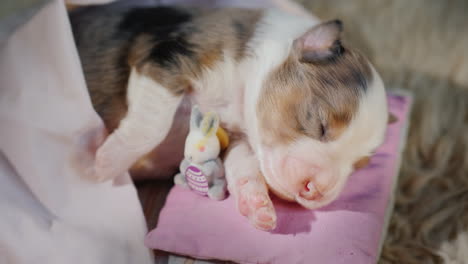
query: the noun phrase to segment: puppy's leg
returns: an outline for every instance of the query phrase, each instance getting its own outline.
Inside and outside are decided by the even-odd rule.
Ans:
[[[128,110],[127,115],[121,121],[118,128],[108,137],[104,143],[98,150],[96,154],[95,173],[98,180],[102,181],[114,178],[128,170],[137,159],[149,152],[161,142],[166,136],[171,126],[177,108],[181,101],[183,96],[179,95],[175,95],[168,89],[162,86],[147,76],[143,75],[132,69],[129,80],[127,92]]]
[[[228,190],[236,199],[238,208],[241,214],[247,217],[256,228],[264,230],[273,230],[276,226],[276,214],[271,200],[269,196],[267,186],[259,168],[258,162],[247,143],[242,141],[233,144],[225,159],[226,178],[228,183]]]

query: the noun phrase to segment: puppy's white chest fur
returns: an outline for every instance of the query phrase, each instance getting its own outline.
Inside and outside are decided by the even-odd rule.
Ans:
[[[223,125],[228,129],[244,129],[243,124],[243,104],[245,81],[246,81],[238,64],[228,52],[224,52],[224,59],[213,67],[206,70],[200,79],[192,80],[192,92],[189,94],[192,104],[198,104],[203,112],[214,111],[218,114]]]

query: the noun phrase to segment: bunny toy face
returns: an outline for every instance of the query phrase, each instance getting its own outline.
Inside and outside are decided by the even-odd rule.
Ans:
[[[184,157],[191,163],[198,164],[200,165],[208,161],[216,159],[220,152],[220,143],[216,135],[219,125],[219,118],[214,112],[208,112],[204,116],[196,105],[192,109],[190,124],[190,131],[185,143]]]

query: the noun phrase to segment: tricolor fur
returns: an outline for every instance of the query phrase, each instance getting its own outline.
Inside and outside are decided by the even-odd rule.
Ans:
[[[188,127],[187,110],[191,104],[199,104],[202,111],[216,111],[223,125],[235,139],[225,157],[226,173],[229,191],[237,198],[239,210],[258,228],[273,229],[276,220],[267,187],[282,198],[295,201],[308,208],[317,208],[334,200],[343,188],[354,164],[360,166],[382,141],[388,117],[383,83],[376,71],[363,55],[341,42],[342,23],[338,21],[321,22],[314,18],[296,17],[274,10],[221,9],[201,10],[165,7],[120,10],[107,7],[96,7],[81,10],[72,15],[72,23],[93,104],[112,133],[97,155],[97,171],[100,177],[109,178],[133,165],[133,175],[173,174],[182,157],[183,139]]]

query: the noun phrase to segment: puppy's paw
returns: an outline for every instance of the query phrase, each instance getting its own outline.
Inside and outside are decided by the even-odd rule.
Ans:
[[[94,171],[95,177],[97,181],[102,182],[112,179],[117,176],[118,172],[114,166],[112,165],[116,163],[116,159],[107,151],[102,149],[98,149],[95,162]]]
[[[95,164],[94,169],[95,177],[98,181],[102,182],[113,179],[118,176],[119,176],[127,171],[133,162],[133,154],[130,150],[126,150],[126,149],[116,142],[115,138],[112,134],[102,146],[98,149],[96,153]]]
[[[273,230],[276,226],[276,214],[271,200],[268,194],[268,191],[264,183],[253,179],[244,178],[239,180],[236,187],[238,188],[237,195],[237,203],[240,213],[248,218],[254,227],[263,230]]]

